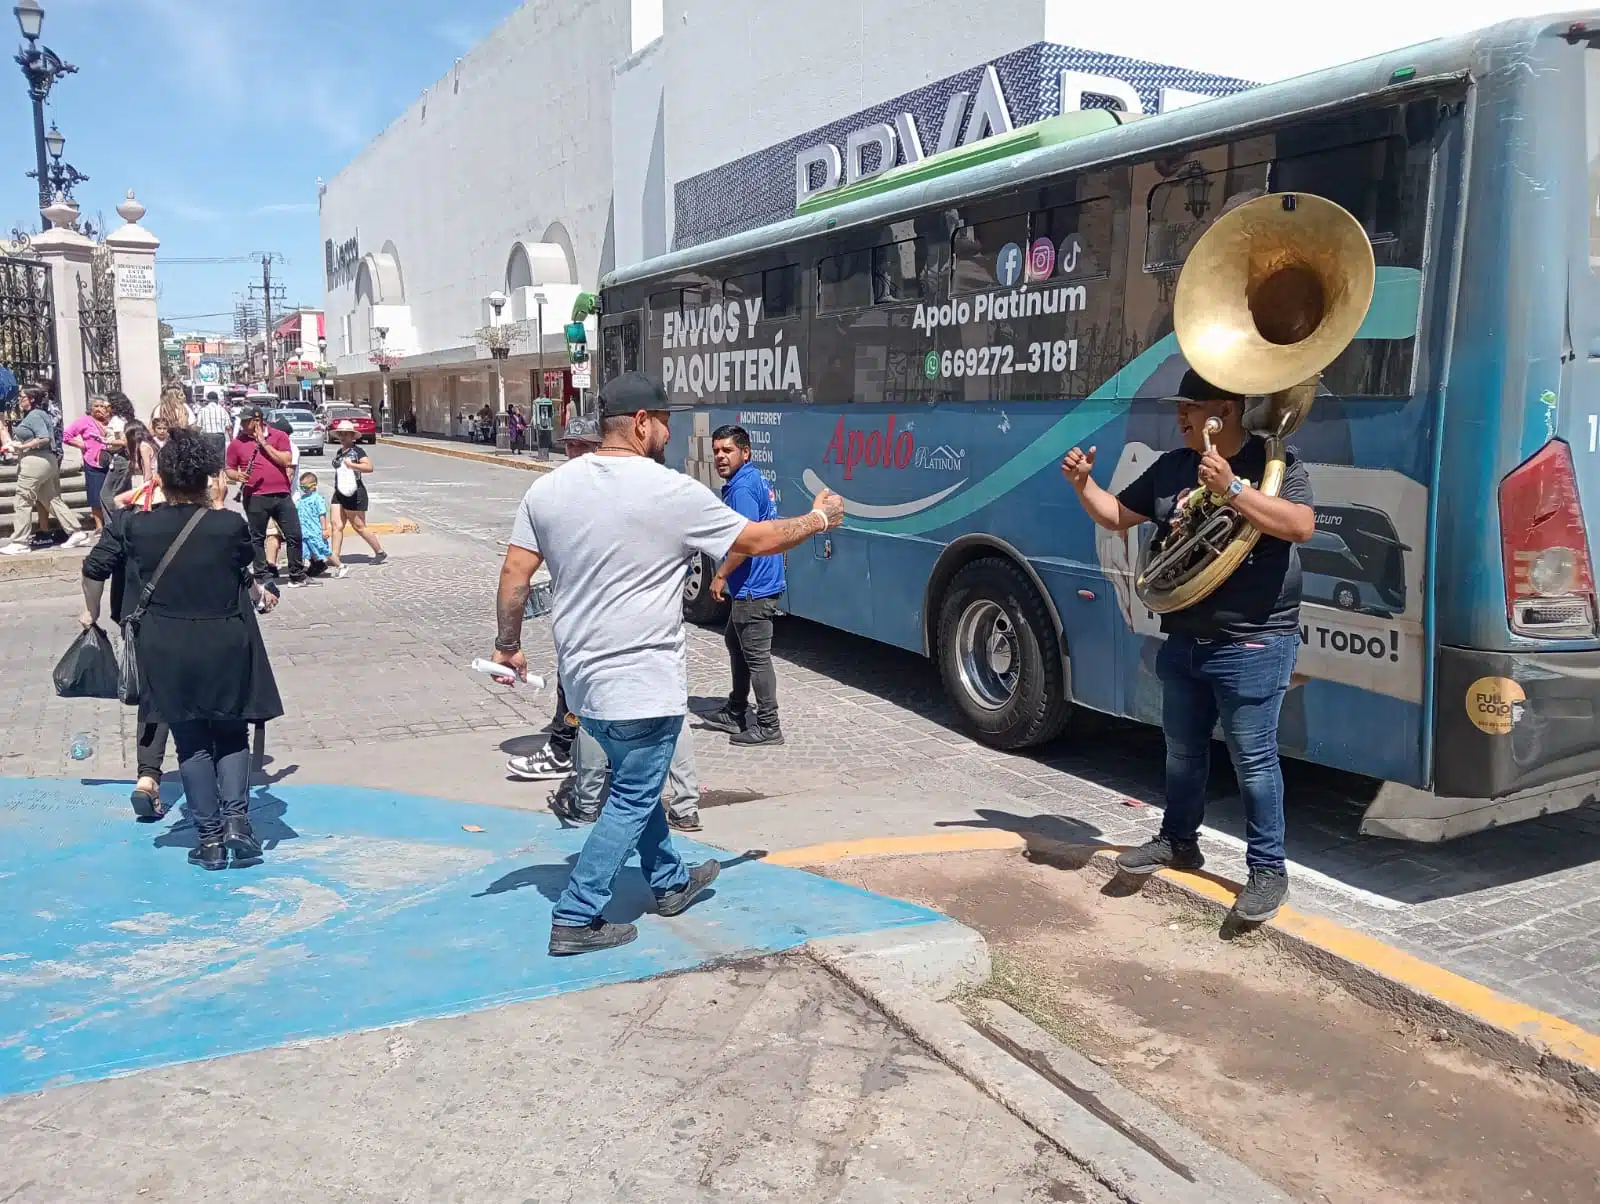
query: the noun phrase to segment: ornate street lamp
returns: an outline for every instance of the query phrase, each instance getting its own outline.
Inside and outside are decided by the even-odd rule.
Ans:
[[[62,162],[66,138],[53,123],[45,138],[46,148],[51,160],[49,170],[49,184],[53,194],[72,199],[73,190],[77,184],[88,181],[89,177],[76,169],[73,165]],[[37,171],[28,171],[27,176],[34,179]]]
[[[496,454],[510,451],[510,439],[507,415],[504,374],[504,362],[508,358],[511,333],[500,321],[507,299],[505,294],[497,290],[486,297],[494,315],[490,326],[486,328],[484,340],[494,360],[497,400],[496,435]]]
[[[36,170],[33,174],[38,183],[41,210],[51,205],[56,190],[50,177],[44,117],[44,106],[54,82],[61,76],[76,73],[77,68],[61,59],[53,50],[39,43],[45,13],[37,0],[19,0],[13,10],[25,43],[14,58],[25,76],[33,109],[36,150]]]
[[[1198,223],[1210,209],[1209,196],[1212,186],[1211,182],[1207,179],[1205,170],[1200,162],[1192,160],[1183,173],[1186,198],[1184,207]]]
[[[380,424],[389,411],[390,397],[390,372],[397,357],[389,353],[386,348],[386,341],[389,331],[387,327],[375,326],[370,329],[377,342],[377,347],[369,356],[369,360],[379,368],[382,384],[381,412],[378,418]]]

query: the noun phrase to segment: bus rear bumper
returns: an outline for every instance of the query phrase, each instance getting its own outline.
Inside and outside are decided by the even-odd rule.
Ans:
[[[1445,647],[1439,650],[1433,791],[1385,782],[1362,818],[1361,833],[1417,841],[1443,841],[1487,828],[1584,806],[1600,797],[1600,651],[1505,653]]]

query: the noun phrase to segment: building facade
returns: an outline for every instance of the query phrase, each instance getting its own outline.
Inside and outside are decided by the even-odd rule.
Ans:
[[[390,365],[392,418],[424,432],[457,433],[461,416],[498,408],[487,327],[510,325],[505,400],[524,409],[544,391],[570,400],[575,385],[562,332],[577,298],[611,269],[791,215],[798,196],[1068,110],[1100,106],[1155,113],[1446,31],[1440,20],[1465,28],[1500,15],[1505,0],[1471,0],[1445,17],[1350,0],[1349,8],[1373,13],[1307,40],[1273,18],[1264,0],[1240,0],[1237,18],[1175,8],[1157,20],[1144,10],[1086,12],[1061,0],[1002,0],[976,7],[943,0],[814,0],[806,5],[750,4],[742,0],[552,0],[521,6],[320,190],[328,354],[343,399],[382,404],[381,362]]]

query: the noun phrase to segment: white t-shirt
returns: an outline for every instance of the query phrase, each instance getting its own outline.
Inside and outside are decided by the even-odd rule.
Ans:
[[[518,508],[510,543],[541,554],[552,576],[553,629],[560,676],[570,708],[581,717],[615,721],[687,714],[687,682],[681,596],[692,555],[701,552],[720,563],[748,522],[700,482],[641,456],[613,457],[590,454],[556,469],[532,484]]]

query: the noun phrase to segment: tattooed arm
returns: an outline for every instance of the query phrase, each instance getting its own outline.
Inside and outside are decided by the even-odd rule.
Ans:
[[[797,546],[812,536],[840,525],[843,517],[843,498],[827,489],[815,496],[811,512],[798,517],[748,523],[733,543],[730,551],[745,557],[777,554]]]
[[[526,660],[520,642],[525,606],[530,590],[531,579],[541,566],[542,558],[539,553],[509,544],[500,574],[496,610],[497,628],[496,645],[493,657],[494,662],[514,668],[520,678],[526,678]]]

